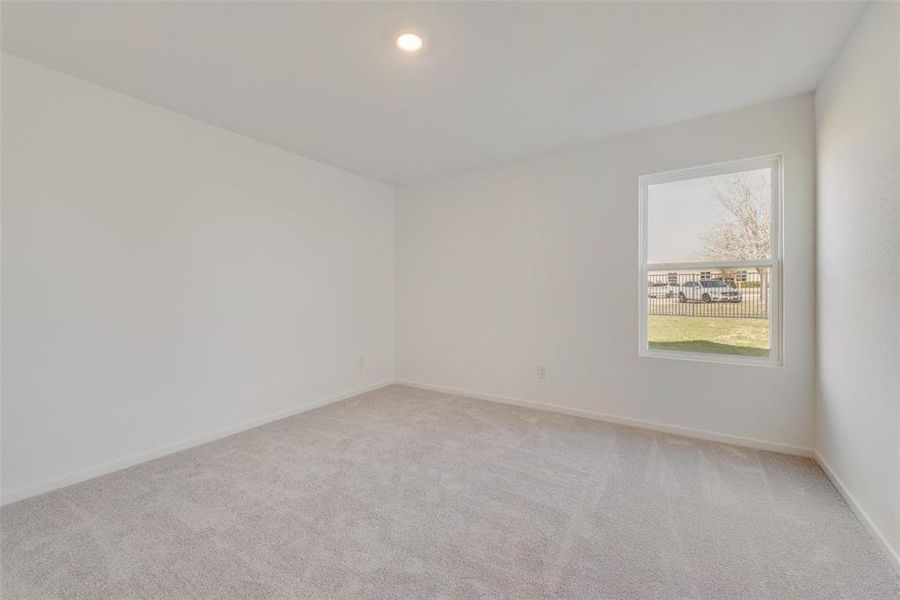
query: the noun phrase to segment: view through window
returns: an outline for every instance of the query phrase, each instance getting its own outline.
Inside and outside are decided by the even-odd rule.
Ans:
[[[740,361],[773,363],[779,361],[778,328],[779,257],[780,157],[774,156],[641,177],[641,349],[644,354],[666,354],[689,357],[714,355]]]

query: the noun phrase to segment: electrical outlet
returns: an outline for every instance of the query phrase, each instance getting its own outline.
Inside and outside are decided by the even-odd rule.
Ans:
[[[547,368],[546,366],[541,365],[537,367],[537,377],[541,379],[547,379],[548,375]]]
[[[366,365],[366,360],[365,356],[360,356],[358,359],[358,367],[360,370],[365,369]]]

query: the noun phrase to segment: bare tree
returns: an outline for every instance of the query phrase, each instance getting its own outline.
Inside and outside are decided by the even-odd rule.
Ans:
[[[730,178],[723,184],[710,181],[716,199],[725,210],[726,215],[710,230],[704,234],[704,245],[708,260],[747,260],[768,259],[771,255],[771,224],[770,187],[768,178],[759,173],[739,173]]]
[[[739,173],[729,178],[724,184],[710,181],[716,199],[725,210],[725,216],[712,228],[704,234],[704,247],[708,260],[754,260],[769,259],[771,255],[771,193],[770,180],[766,173],[757,172],[753,173]],[[764,303],[768,297],[768,272],[766,268],[756,268],[760,278],[761,294]]]

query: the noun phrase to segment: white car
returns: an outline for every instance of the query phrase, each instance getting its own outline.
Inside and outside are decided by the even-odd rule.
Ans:
[[[676,296],[681,287],[676,284],[672,284],[660,282],[658,283],[651,283],[648,288],[648,298],[672,298]]]
[[[709,280],[692,281],[688,281],[682,284],[678,296],[680,302],[696,301],[700,301],[708,303],[715,302],[742,302],[742,297],[741,293],[733,284],[721,279],[707,279]]]

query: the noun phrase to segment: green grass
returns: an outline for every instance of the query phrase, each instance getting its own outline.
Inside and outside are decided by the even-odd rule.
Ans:
[[[654,349],[765,357],[769,355],[769,323],[767,319],[709,317],[660,316],[650,315],[648,319],[649,348]]]

